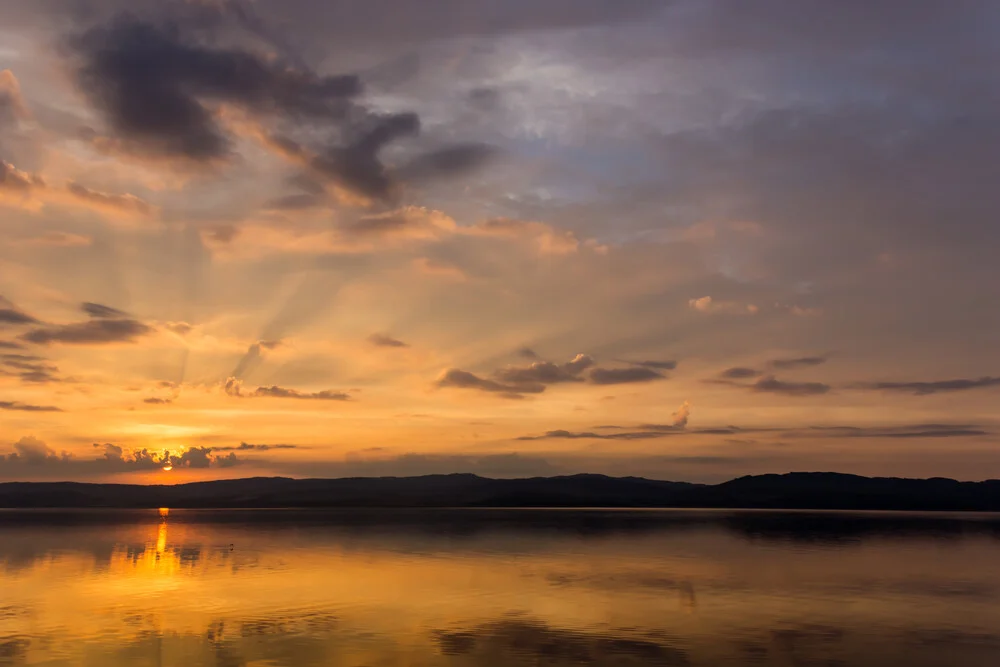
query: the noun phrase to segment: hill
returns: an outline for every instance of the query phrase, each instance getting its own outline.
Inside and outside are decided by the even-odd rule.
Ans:
[[[651,480],[633,477],[617,478],[598,475],[580,475],[515,479],[491,479],[469,474],[435,475],[415,477],[320,479],[255,478],[201,482],[169,486],[156,486],[62,482],[22,482],[0,483],[0,508],[170,508],[384,507],[626,507],[838,509],[1000,511],[1000,480],[961,482],[944,478],[923,479],[871,478],[835,473],[791,473],[780,475],[747,476],[716,485]]]

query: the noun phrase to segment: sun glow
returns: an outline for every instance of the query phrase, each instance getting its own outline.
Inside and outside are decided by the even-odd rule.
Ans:
[[[163,467],[162,469],[167,472],[171,471],[173,468],[173,466],[169,464],[164,466]]]

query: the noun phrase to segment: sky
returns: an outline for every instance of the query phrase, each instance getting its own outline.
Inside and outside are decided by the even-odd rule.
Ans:
[[[164,482],[264,475],[337,477],[467,472],[496,477],[597,473],[713,483],[748,474],[809,470],[973,480],[1000,477],[997,400],[1000,389],[1000,201],[994,179],[1000,168],[1000,5],[991,1],[659,0],[364,0],[0,0],[0,479]]]

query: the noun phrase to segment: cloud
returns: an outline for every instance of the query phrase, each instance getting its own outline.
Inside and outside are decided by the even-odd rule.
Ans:
[[[523,394],[536,394],[543,393],[548,385],[584,381],[580,375],[594,364],[593,359],[586,354],[578,354],[571,361],[561,364],[544,361],[536,361],[526,367],[510,366],[494,371],[492,379],[482,378],[472,373],[457,369],[448,369],[436,381],[437,386],[480,390],[485,392],[502,394],[505,398],[523,398]]]
[[[143,399],[143,403],[154,405],[166,405],[170,404],[174,401],[168,398],[151,397]]]
[[[368,337],[368,341],[373,345],[379,347],[401,348],[410,347],[407,343],[384,334],[375,333]]]
[[[24,345],[13,341],[0,341],[0,349],[13,349],[17,350],[24,349]]]
[[[43,464],[65,460],[66,454],[60,456],[45,443],[37,438],[30,436],[25,436],[13,444],[14,453],[7,456],[7,461],[20,461],[32,465]]]
[[[39,320],[14,307],[12,303],[0,296],[0,325],[6,324],[13,325],[38,324]]]
[[[310,393],[306,393],[273,385],[265,387],[259,387],[254,391],[253,396],[262,397],[301,399],[312,400],[345,401],[351,400],[351,397],[346,393],[327,390]]]
[[[186,322],[167,322],[163,324],[164,328],[180,336],[184,336],[191,332],[194,328],[194,326]]]
[[[479,143],[467,143],[434,150],[419,156],[399,168],[399,176],[411,182],[418,183],[444,177],[470,172],[490,162],[497,155],[498,150],[495,146]]]
[[[344,235],[360,239],[376,239],[385,241],[399,239],[431,239],[454,233],[457,225],[454,220],[440,211],[421,207],[410,206],[380,214],[366,216],[343,228]]]
[[[992,435],[992,432],[981,426],[968,424],[927,424],[900,425],[875,427],[839,426],[813,426],[803,430],[790,429],[782,434],[783,437],[811,438],[815,437],[836,438],[874,438],[897,439],[973,437]]]
[[[20,403],[22,402],[10,401],[0,401],[0,410],[30,412],[63,412],[60,408],[49,406],[42,406]]]
[[[625,384],[646,382],[664,379],[662,374],[650,368],[640,367],[632,367],[634,368],[608,369],[597,368],[591,371],[590,375],[590,379],[592,383],[600,385],[608,385]]]
[[[486,392],[500,394],[507,398],[523,398],[522,394],[539,394],[544,392],[549,385],[568,383],[582,383],[586,381],[598,385],[609,385],[645,382],[665,378],[661,373],[643,365],[635,365],[629,368],[615,369],[594,368],[586,378],[582,374],[595,365],[593,358],[584,354],[579,354],[570,361],[562,364],[545,361],[536,361],[525,367],[510,366],[493,371],[492,378],[484,378],[460,369],[447,369],[437,381],[437,386],[480,390]],[[522,349],[520,356],[527,356]]]
[[[690,417],[690,401],[685,401],[672,416],[673,418],[673,426],[680,428],[686,428]]]
[[[1,372],[18,376],[23,382],[36,383],[49,383],[63,381],[56,374],[59,370],[57,366],[47,362],[44,358],[35,355],[15,354],[0,354],[0,366],[7,370]]]
[[[246,452],[261,451],[282,450],[299,449],[300,445],[288,444],[254,444],[243,442],[238,446],[212,447],[213,451],[229,451]]]
[[[0,468],[6,472],[16,470],[25,474],[49,472],[53,474],[95,474],[157,470],[167,466],[177,468],[203,469],[213,467],[229,467],[243,463],[233,451],[225,456],[215,455],[212,447],[196,447],[173,450],[151,451],[147,449],[129,449],[109,443],[94,443],[92,447],[97,453],[96,458],[84,458],[65,452],[58,453],[41,440],[31,436],[27,436],[14,443],[12,453],[5,455],[0,454]]]
[[[828,393],[832,388],[828,385],[816,382],[787,382],[781,381],[772,376],[766,376],[749,386],[752,391],[758,393],[770,393],[797,397],[822,395]]]
[[[185,22],[156,24],[122,14],[106,25],[90,29],[71,42],[82,61],[78,72],[79,86],[102,113],[113,135],[98,142],[126,152],[157,155],[199,163],[228,161],[234,150],[233,132],[242,130],[276,153],[296,162],[342,189],[368,199],[389,200],[397,196],[401,178],[417,180],[467,171],[480,166],[492,153],[478,144],[438,147],[412,157],[402,169],[393,171],[381,160],[380,153],[398,140],[418,135],[422,126],[418,115],[412,112],[380,113],[361,104],[362,83],[357,74],[319,75],[307,69],[299,58],[289,57],[286,44],[270,43],[283,51],[269,56],[233,47],[225,47],[196,39],[209,16],[190,14]],[[306,145],[297,139],[274,132],[272,126],[292,130],[315,143],[318,136],[339,136],[335,144]],[[241,121],[223,122],[228,108],[248,117]],[[256,21],[250,32],[260,36],[262,22]],[[213,25],[229,14],[216,14],[209,18]],[[230,27],[250,28],[242,19]]]
[[[66,185],[66,191],[73,197],[95,208],[115,213],[124,213],[148,216],[154,212],[154,207],[144,200],[131,194],[116,195],[94,190],[75,182],[71,182]]]
[[[9,242],[13,245],[24,247],[39,247],[60,248],[87,247],[92,245],[93,241],[91,237],[83,235],[56,231],[49,231],[40,236],[17,240]]]
[[[532,349],[527,347],[522,347],[516,351],[517,356],[526,359],[539,359],[539,355]]]
[[[0,73],[0,127],[6,124],[28,119],[31,115],[22,95],[19,81],[10,69],[2,69]]]
[[[34,344],[49,345],[54,343],[68,345],[97,345],[115,343],[133,343],[138,339],[151,333],[155,330],[150,326],[133,319],[91,319],[90,321],[48,326],[32,330],[22,335],[21,339]]]
[[[864,383],[857,385],[859,388],[892,392],[911,393],[915,395],[927,395],[939,393],[962,391],[1000,386],[1000,377],[985,376],[974,379],[957,379],[934,381],[896,382],[884,382]]]
[[[674,360],[663,360],[659,361],[653,360],[648,360],[646,361],[640,361],[636,362],[630,361],[626,361],[623,363],[629,363],[633,365],[648,368],[659,370],[674,370],[678,367],[678,362]]]
[[[759,312],[759,308],[753,304],[740,304],[736,302],[715,300],[710,296],[699,297],[701,298],[690,299],[688,303],[689,307],[699,312],[710,313],[755,314]]]
[[[128,314],[120,310],[100,304],[89,302],[84,302],[81,306],[82,311],[93,318],[102,319],[116,319],[129,318]]]
[[[43,178],[37,175],[22,171],[6,161],[0,160],[0,202],[4,196],[24,198],[33,191],[37,189],[45,189],[47,185]]]
[[[497,393],[507,398],[523,398],[522,394],[537,394],[545,392],[545,384],[521,384],[515,385],[503,383],[488,379],[482,378],[470,372],[452,368],[444,371],[435,383],[439,387],[446,387],[466,389],[475,389],[491,393]]]
[[[147,151],[199,161],[228,157],[231,142],[207,105],[210,100],[236,104],[265,113],[287,113],[290,117],[340,119],[349,111],[345,101],[361,91],[360,81],[354,76],[321,77],[285,66],[280,62],[266,62],[252,53],[204,47],[185,38],[179,25],[158,26],[122,14],[105,26],[92,28],[72,41],[84,61],[78,73],[81,88],[102,112],[112,129],[125,141]]]
[[[256,397],[261,398],[278,398],[327,401],[347,401],[352,400],[350,394],[329,390],[317,392],[301,392],[296,390],[284,388],[275,385],[258,387],[251,393],[243,393],[242,381],[234,377],[230,377],[224,382],[223,387],[225,393],[233,397],[248,398]]]
[[[781,370],[791,370],[801,368],[812,367],[824,364],[828,360],[827,357],[813,356],[808,357],[779,359],[770,361],[769,365],[773,368]]]
[[[270,351],[275,349],[280,346],[281,340],[260,340],[250,345],[247,351],[237,364],[231,374],[233,378],[241,378],[255,370],[262,363],[265,350]]]
[[[572,361],[562,364],[557,364],[545,361],[537,361],[526,367],[510,367],[498,370],[494,373],[494,377],[502,383],[510,385],[544,385],[571,382],[582,382],[581,373],[593,365],[593,358],[583,354],[578,354]]]
[[[286,211],[298,211],[328,205],[329,201],[322,194],[312,193],[297,193],[270,200],[263,205],[263,208],[267,210]]]
[[[152,206],[143,200],[131,194],[117,195],[94,190],[74,182],[61,186],[50,185],[41,175],[22,171],[6,161],[0,161],[0,201],[31,210],[39,209],[43,203],[51,203],[68,205],[81,204],[90,209],[115,215],[128,214],[151,215],[154,210]],[[74,235],[63,236],[63,244],[69,239],[87,238]],[[56,245],[51,239],[47,245]],[[37,244],[44,245],[44,241],[36,241]]]
[[[751,368],[743,367],[733,367],[723,371],[720,375],[722,378],[734,380],[739,379],[744,379],[755,378],[763,374],[759,371]]]

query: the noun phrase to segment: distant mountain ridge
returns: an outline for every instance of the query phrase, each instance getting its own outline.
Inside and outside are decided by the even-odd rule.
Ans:
[[[326,479],[254,478],[197,482],[171,486],[76,483],[72,482],[0,482],[0,508],[219,508],[482,507],[743,508],[1000,511],[1000,480],[964,482],[941,478],[924,479],[872,478],[836,473],[790,473],[740,477],[717,485],[662,481],[633,477],[618,478],[592,474],[514,479],[495,479],[463,474],[398,477]]]

